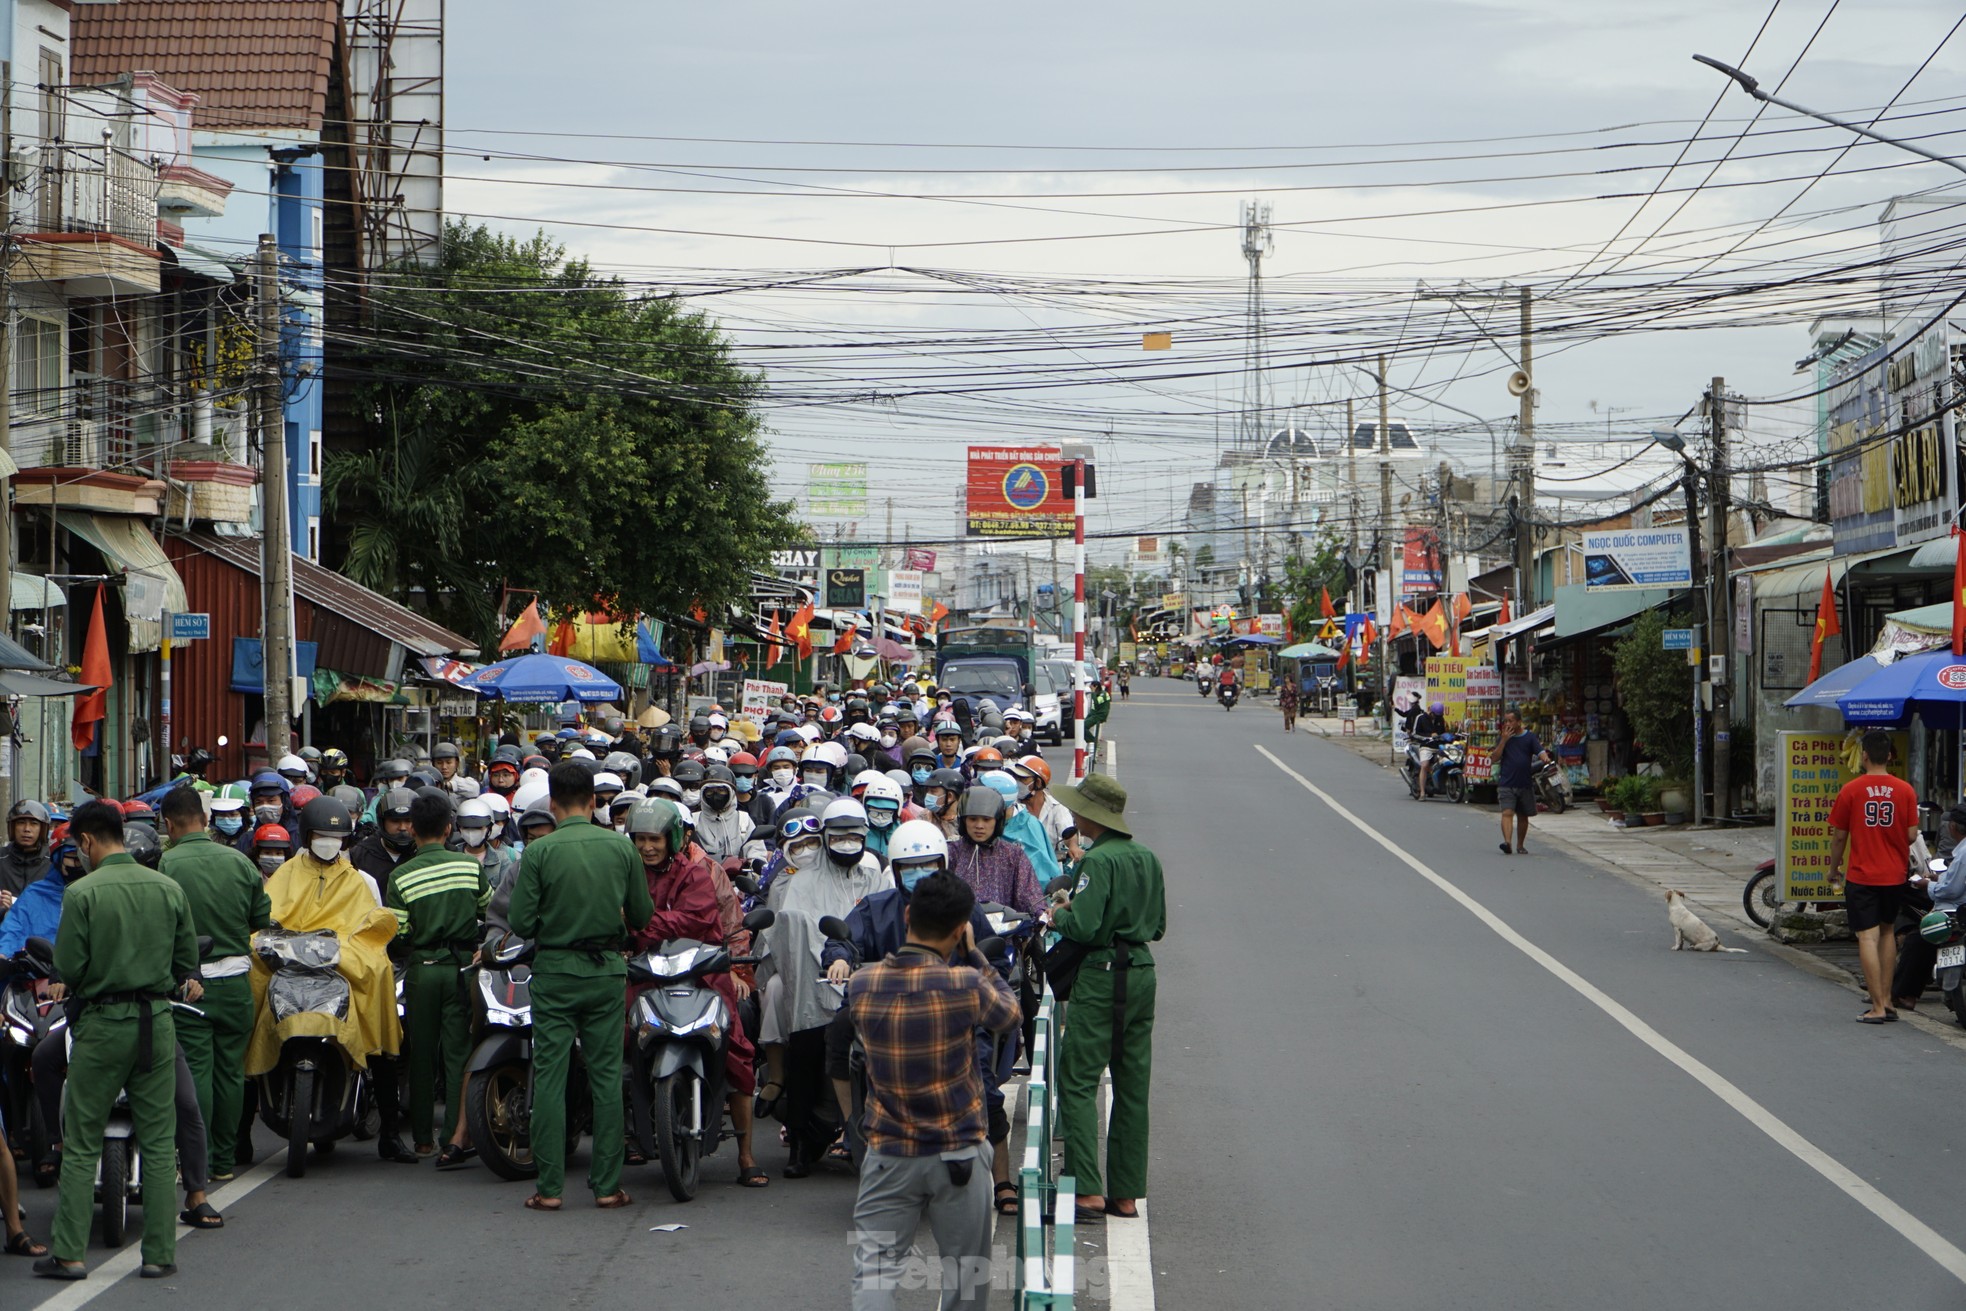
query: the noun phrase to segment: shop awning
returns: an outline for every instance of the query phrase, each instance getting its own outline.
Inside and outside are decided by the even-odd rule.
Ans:
[[[0,632],[0,670],[18,670],[39,673],[51,672],[54,666],[33,654],[4,634]]]
[[[1955,540],[1949,533],[1920,545],[1912,554],[1905,567],[1912,570],[1948,571],[1954,568],[1956,561],[1957,545]]]
[[[155,651],[161,648],[163,612],[188,612],[189,605],[183,581],[156,540],[140,520],[115,515],[57,512],[58,525],[97,548],[111,568],[125,575],[124,605],[130,633],[129,648],[131,653]]]
[[[0,671],[0,695],[27,697],[70,696],[96,691],[94,686],[46,678],[38,674],[9,669]]]
[[[1670,589],[1627,589],[1575,584],[1556,588],[1555,635],[1559,638],[1579,636],[1620,623],[1644,612],[1668,604],[1673,594]]]
[[[1516,619],[1492,625],[1488,631],[1489,638],[1498,644],[1526,632],[1530,632],[1552,622],[1556,616],[1556,606],[1552,604],[1538,609]]]
[[[1803,562],[1790,561],[1766,569],[1737,571],[1733,577],[1752,579],[1753,598],[1757,606],[1779,608],[1781,601],[1806,601],[1810,604],[1796,607],[1813,610],[1820,598],[1826,569],[1834,586],[1840,582],[1845,572],[1845,563],[1830,557],[1827,552],[1820,552]]]
[[[1824,707],[1835,709],[1840,698],[1860,683],[1885,668],[1885,663],[1867,653],[1823,675],[1784,702],[1784,706],[1795,708]]]
[[[61,608],[65,605],[65,595],[59,586],[37,575],[15,572],[10,576],[10,609],[16,611]]]

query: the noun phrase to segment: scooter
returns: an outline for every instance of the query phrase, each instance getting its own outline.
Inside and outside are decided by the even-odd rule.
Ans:
[[[27,940],[11,962],[11,971],[0,992],[0,1115],[15,1135],[12,1145],[21,1150],[29,1172],[34,1172],[48,1156],[54,1137],[49,1126],[45,1124],[32,1085],[31,1058],[34,1047],[44,1038],[67,1028],[66,1009],[48,995],[54,973],[52,942],[39,936]],[[41,1179],[42,1186],[51,1186],[52,1179]]]
[[[488,1167],[501,1178],[513,1181],[536,1178],[538,1170],[530,1141],[534,1070],[530,989],[534,945],[515,936],[493,934],[481,951],[481,963],[467,968],[476,975],[480,1038],[466,1066],[465,1116],[472,1143]],[[569,1154],[592,1123],[592,1105],[584,1063],[576,1044],[569,1069],[567,1089],[566,1144]]]
[[[1457,736],[1449,732],[1430,738],[1410,738],[1401,770],[1413,799],[1422,799],[1420,753],[1423,748],[1433,749],[1434,754],[1428,779],[1428,794],[1443,795],[1453,802],[1461,802],[1465,793],[1464,768],[1464,748]]]
[[[1240,685],[1235,683],[1221,684],[1216,695],[1225,711],[1232,711],[1240,697]]]
[[[1538,764],[1535,769],[1534,780],[1537,798],[1552,813],[1562,813],[1569,807],[1569,797],[1567,783],[1561,766],[1552,759]]]
[[[116,1249],[123,1245],[129,1233],[128,1212],[130,1205],[142,1203],[144,1161],[137,1142],[133,1116],[126,1088],[119,1090],[104,1125],[92,1200],[100,1207],[102,1236],[105,1246]],[[204,1012],[191,1004],[172,1000],[172,1010],[202,1017]],[[72,1059],[73,1031],[65,1029],[63,1034],[67,1052]]]
[[[732,966],[758,963],[759,957],[733,957],[724,945],[675,938],[628,961],[628,977],[632,982],[653,985],[633,998],[628,1011],[632,1034],[628,1061],[629,1109],[632,1127],[644,1154],[658,1159],[668,1189],[677,1202],[692,1200],[698,1188],[701,1157],[714,1153],[725,1134],[722,1127],[725,1099],[725,1048],[731,1025],[737,1021],[722,995],[707,983],[707,976],[728,972]],[[744,926],[754,934],[772,926],[776,912],[762,907],[745,916]]]
[[[258,1078],[261,1121],[287,1141],[286,1174],[299,1179],[306,1173],[310,1145],[326,1156],[340,1139],[355,1136],[361,1128],[368,1072],[355,1064],[334,1036],[352,1001],[347,980],[339,973],[340,946],[337,934],[326,930],[306,932],[266,929],[253,936],[253,951],[273,971],[265,992],[282,1046],[275,1067]]]
[[[1966,1026],[1966,926],[1958,909],[1927,914],[1919,923],[1918,932],[1937,948],[1934,963],[1934,981],[1947,1007],[1962,1026]],[[1943,878],[1948,868],[1946,860],[1932,859],[1927,867],[1934,881]],[[1942,914],[1946,931],[1942,937],[1932,929]]]

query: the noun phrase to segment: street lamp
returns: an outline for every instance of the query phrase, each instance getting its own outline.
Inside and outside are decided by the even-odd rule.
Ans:
[[[1885,144],[1891,145],[1966,174],[1966,164],[1904,141],[1884,135],[1868,128],[1806,107],[1760,89],[1757,79],[1739,69],[1707,56],[1695,54],[1691,58],[1721,72],[1740,85],[1745,92],[1757,100],[1779,106]]]
[[[1475,420],[1487,431],[1491,444],[1490,484],[1492,492],[1497,472],[1498,443],[1495,431],[1490,421],[1475,413],[1434,398],[1385,381],[1384,386],[1389,390],[1406,395]],[[1380,379],[1377,372],[1360,366],[1356,366],[1360,372],[1365,373],[1377,383]]]

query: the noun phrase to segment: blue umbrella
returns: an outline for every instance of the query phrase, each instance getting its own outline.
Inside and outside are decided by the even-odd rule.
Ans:
[[[559,702],[572,700],[587,703],[607,702],[622,698],[623,688],[591,665],[569,657],[530,652],[505,659],[477,670],[460,680],[457,686],[486,697],[521,702]]]
[[[1848,693],[1858,684],[1890,666],[1880,663],[1873,655],[1865,654],[1821,676],[1783,703],[1786,707],[1836,707],[1839,699]]]
[[[1904,727],[1916,712],[1930,727],[1956,729],[1966,718],[1966,657],[1955,656],[1948,648],[1906,657],[1864,679],[1835,701],[1848,724],[1869,726]]]

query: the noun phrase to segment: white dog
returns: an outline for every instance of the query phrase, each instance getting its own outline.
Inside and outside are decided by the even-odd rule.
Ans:
[[[1687,905],[1684,893],[1678,890],[1670,890],[1665,893],[1669,920],[1674,932],[1673,950],[1688,950],[1706,952],[1725,952],[1745,954],[1746,949],[1724,947],[1715,932],[1700,919]]]

